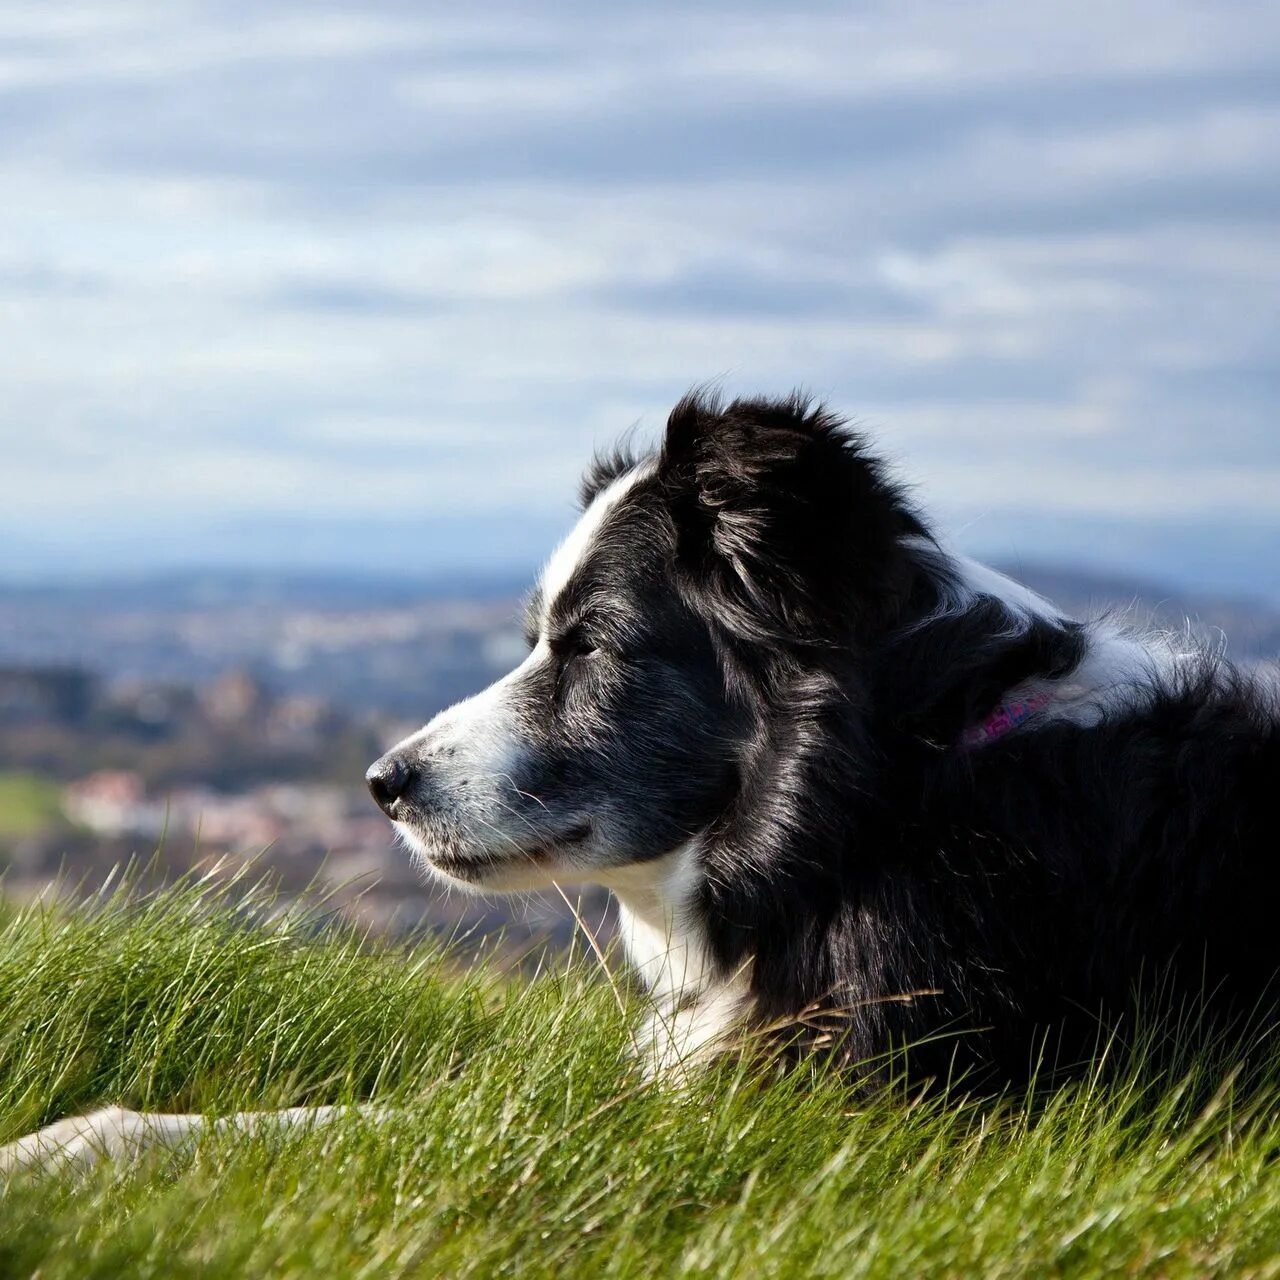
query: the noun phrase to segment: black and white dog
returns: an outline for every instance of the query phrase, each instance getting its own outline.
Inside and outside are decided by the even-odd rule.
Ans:
[[[616,894],[626,948],[656,1001],[647,1039],[657,1067],[699,1056],[741,1033],[782,1026],[793,1045],[823,1043],[862,1063],[909,1043],[913,1075],[1024,1079],[1044,1054],[1059,1064],[1090,1055],[1108,1019],[1127,1011],[1144,985],[1221,1014],[1256,1013],[1272,996],[1280,949],[1275,920],[1280,861],[1274,802],[1280,786],[1280,697],[1216,655],[1071,620],[1006,577],[946,551],[861,436],[806,399],[718,401],[694,394],[674,408],[656,454],[598,459],[583,483],[583,518],[549,562],[527,609],[528,659],[489,689],[441,714],[370,768],[370,790],[425,867],[449,882],[488,892],[592,880]]]
[[[908,1044],[912,1076],[1018,1082],[1038,1067],[1083,1062],[1144,991],[1224,1017],[1266,1018],[1276,1005],[1280,690],[1211,653],[1068,618],[1009,579],[946,550],[861,436],[806,399],[717,401],[695,394],[676,406],[656,454],[599,459],[584,481],[582,519],[550,561],[527,608],[528,659],[488,690],[444,712],[373,765],[367,782],[424,867],[450,883],[488,892],[593,880],[615,892],[627,952],[654,996],[644,1051],[656,1073],[751,1035],[782,1036],[790,1050],[820,1045],[864,1067]],[[204,1118],[111,1110],[59,1123],[0,1151],[0,1170],[188,1141]],[[222,1128],[324,1122],[343,1108],[230,1116]]]

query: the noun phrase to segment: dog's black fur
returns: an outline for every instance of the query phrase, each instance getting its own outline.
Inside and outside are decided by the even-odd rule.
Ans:
[[[659,487],[673,523],[682,590],[708,625],[730,684],[748,692],[751,721],[735,796],[704,835],[697,912],[718,964],[728,973],[750,958],[757,1022],[787,1021],[811,1005],[840,1006],[837,1041],[845,1057],[864,1061],[911,1042],[913,1072],[1024,1078],[1044,1053],[1061,1066],[1091,1056],[1104,1029],[1144,991],[1234,1018],[1270,1007],[1280,952],[1275,917],[1280,877],[1275,801],[1280,782],[1280,733],[1275,696],[1216,656],[1196,655],[1105,707],[1092,725],[1053,719],[979,748],[960,740],[1019,681],[1070,677],[1090,645],[1089,629],[1074,623],[1013,617],[1001,600],[981,595],[953,608],[946,559],[930,556],[924,520],[854,434],[804,401],[736,401],[726,408],[695,396],[673,412],[659,465]]]

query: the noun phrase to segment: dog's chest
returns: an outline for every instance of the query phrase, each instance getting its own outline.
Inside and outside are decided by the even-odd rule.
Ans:
[[[654,1006],[642,1029],[638,1045],[648,1070],[658,1076],[704,1057],[723,1045],[727,1037],[741,1025],[750,1003],[750,964],[725,977],[712,961],[692,905],[696,876],[695,849],[689,846],[616,877],[610,884],[619,905],[619,932],[632,967],[648,991]]]

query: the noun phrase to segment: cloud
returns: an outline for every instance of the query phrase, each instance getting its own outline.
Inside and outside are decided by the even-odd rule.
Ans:
[[[1110,520],[1167,530],[1182,517],[1254,548],[1241,529],[1280,531],[1280,456],[1274,350],[1280,280],[1280,176],[1273,159],[1280,114],[1280,11],[1257,2],[1207,9],[1188,0],[1088,1],[1068,13],[1001,0],[835,9],[823,4],[497,5],[473,17],[408,3],[188,0],[159,8],[123,0],[11,1],[0,15],[0,431],[6,460],[3,527],[66,558],[119,544],[145,559],[148,540],[216,558],[219,520],[258,530],[286,558],[301,544],[272,531],[318,521],[352,530],[423,518],[424,494],[451,529],[563,517],[581,458],[637,419],[651,432],[687,384],[721,376],[730,389],[780,391],[804,383],[877,431],[977,547],[987,530],[1019,529],[1046,552],[1078,545],[1063,531]]]

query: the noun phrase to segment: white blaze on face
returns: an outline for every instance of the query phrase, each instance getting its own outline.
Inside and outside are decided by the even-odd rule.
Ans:
[[[595,499],[549,559],[541,577],[542,607],[542,635],[528,657],[514,670],[479,693],[443,711],[419,731],[399,743],[395,750],[429,746],[438,750],[461,749],[489,771],[509,770],[519,753],[519,729],[511,713],[511,693],[529,673],[550,657],[545,636],[546,622],[555,599],[565,589],[588,552],[603,523],[631,488],[650,471],[652,463],[642,463],[611,483]]]
[[[542,617],[541,621],[544,634],[553,604],[568,585],[587,555],[596,537],[610,514],[638,482],[651,474],[657,463],[647,459],[614,480],[595,497],[574,528],[552,554],[545,567],[541,579]]]

